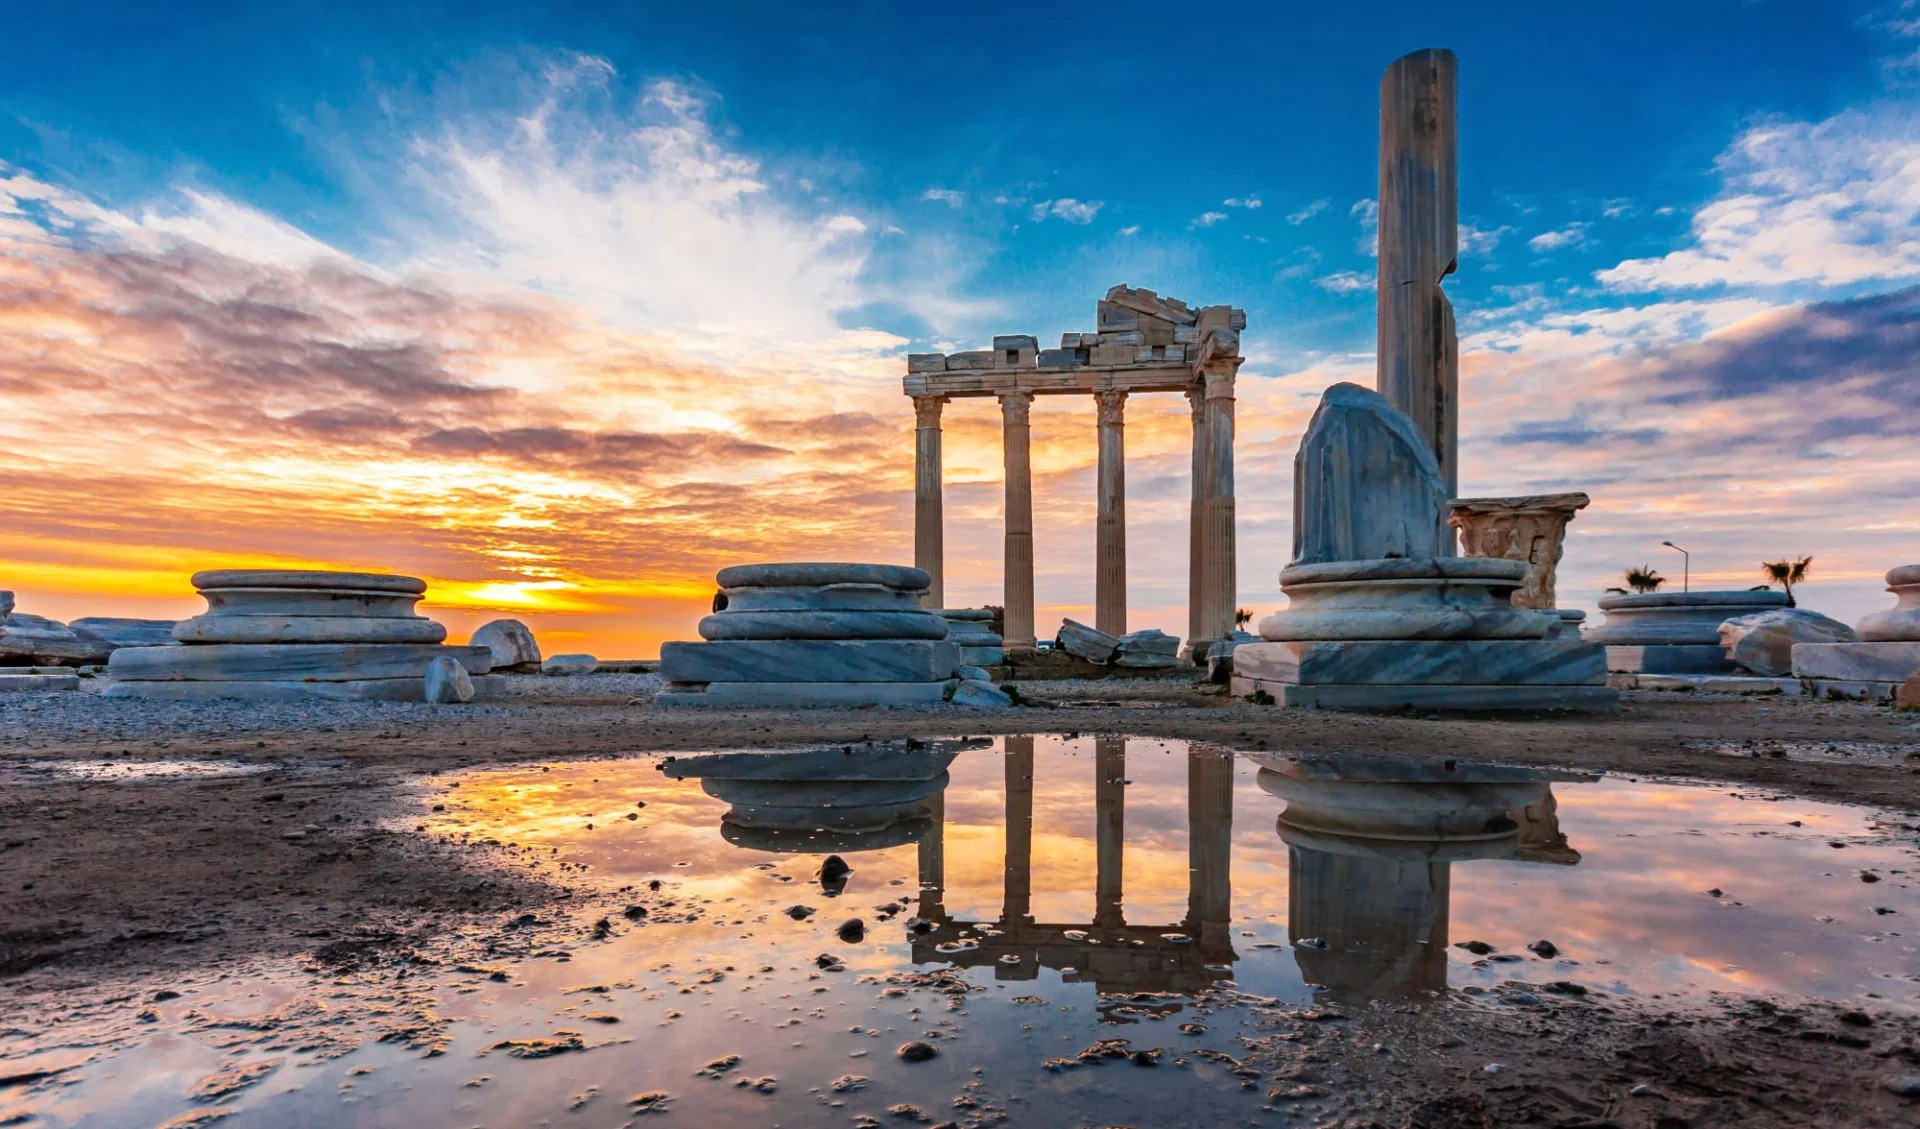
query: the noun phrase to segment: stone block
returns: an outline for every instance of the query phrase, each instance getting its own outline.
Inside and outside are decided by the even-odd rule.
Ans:
[[[1128,332],[1100,334],[1092,344],[1096,345],[1107,345],[1144,346],[1148,344],[1145,334],[1139,331],[1128,331]]]
[[[1601,597],[1599,606],[1606,616],[1604,623],[1586,628],[1585,638],[1612,646],[1679,645],[1720,645],[1719,625],[1732,618],[1786,606],[1784,593],[1761,589],[1753,590],[1616,594]]]
[[[1096,328],[1100,333],[1132,331],[1138,328],[1139,318],[1139,311],[1108,301],[1103,300],[1096,303]]]
[[[1623,688],[1653,691],[1675,691],[1743,695],[1781,695],[1800,696],[1806,691],[1799,679],[1724,675],[1678,675],[1638,674],[1631,676],[1631,683]]]
[[[1295,641],[1421,639],[1540,639],[1557,630],[1559,620],[1552,614],[1514,607],[1508,598],[1528,573],[1525,563],[1498,558],[1435,558],[1340,561],[1291,565],[1280,574],[1280,585],[1291,601],[1288,607],[1261,621],[1260,636],[1271,641]]]
[[[937,353],[928,354],[909,354],[907,358],[909,373],[937,372],[944,371],[947,367],[945,354]]]
[[[473,698],[475,689],[468,671],[459,663],[447,656],[435,657],[429,664],[423,678],[423,697],[426,702],[434,704],[454,704],[467,702]]]
[[[807,683],[926,682],[946,680],[960,663],[959,649],[952,642],[928,640],[761,640],[695,643],[673,642],[662,644],[662,676],[673,682],[802,682]]]
[[[1263,689],[1283,706],[1367,712],[1405,710],[1478,712],[1483,711],[1606,710],[1618,707],[1618,691],[1603,685],[1400,685],[1378,684],[1356,685],[1305,685],[1264,681],[1236,674],[1231,681],[1231,693],[1242,697]]]
[[[1200,334],[1197,326],[1191,325],[1180,325],[1175,328],[1173,342],[1177,344],[1188,345],[1197,345],[1200,340]]]
[[[1118,637],[1070,619],[1065,619],[1056,639],[1058,647],[1067,653],[1094,663],[1103,664],[1112,660],[1120,642]]]
[[[164,646],[175,644],[172,633],[177,621],[112,617],[84,617],[69,622],[68,627],[78,633],[84,633],[104,640],[115,647]]]
[[[595,673],[599,665],[597,658],[591,654],[575,653],[550,656],[542,662],[541,671],[543,675],[566,677]]]
[[[1844,681],[1876,681],[1900,683],[1920,671],[1920,642],[1858,642],[1860,643],[1801,644],[1794,647],[1792,654],[1792,672],[1796,677],[1829,679]]]
[[[992,338],[993,350],[1002,352],[1006,351],[1037,350],[1038,346],[1037,338],[1030,335],[999,335]]]
[[[1896,699],[1902,684],[1894,682],[1818,679],[1802,680],[1807,692],[1816,698],[1842,700],[1875,701]]]
[[[494,669],[520,667],[538,667],[543,657],[532,631],[522,622],[512,619],[499,619],[486,624],[474,632],[470,641],[473,646],[486,648],[492,653]]]
[[[1894,698],[1896,706],[1903,710],[1920,710],[1920,674],[1916,674],[1903,682],[1896,691]]]
[[[1000,667],[1005,661],[1005,652],[1002,646],[988,646],[959,645],[958,650],[961,663],[982,667]]]
[[[954,353],[946,356],[946,367],[948,371],[973,371],[991,369],[996,367],[997,354],[990,350],[977,350]]]
[[[1270,682],[1298,684],[1571,685],[1605,685],[1607,671],[1603,647],[1575,640],[1539,639],[1535,640],[1438,640],[1265,642],[1239,645],[1233,652],[1234,675]]]
[[[1720,643],[1731,661],[1745,670],[1763,677],[1784,677],[1793,673],[1793,652],[1796,644],[1835,644],[1857,642],[1857,636],[1850,626],[1806,609],[1787,607],[1731,618],[1720,624],[1717,630]]]
[[[492,666],[492,652],[486,648],[425,645],[305,644],[216,644],[210,645],[121,648],[110,657],[107,674],[116,682],[147,681],[271,682],[294,681],[325,681],[340,682],[424,677],[430,663],[445,656],[473,674],[486,674]]]
[[[954,705],[986,709],[1007,709],[1012,707],[1012,699],[1007,693],[985,680],[968,680],[958,683],[951,700]]]
[[[1326,390],[1297,451],[1295,464],[1293,564],[1395,558],[1433,558],[1440,555],[1446,493],[1438,462],[1407,416],[1374,391],[1352,383],[1338,383]],[[1450,530],[1444,546],[1451,547]]]
[[[977,665],[963,663],[955,670],[955,677],[963,681],[979,681],[990,682],[994,680],[992,674],[986,669]]]
[[[856,586],[878,586],[913,593],[916,597],[931,587],[931,577],[926,571],[912,566],[845,562],[799,562],[738,565],[721,569],[716,575],[716,583],[721,589]]]
[[[1038,352],[1036,361],[1037,367],[1048,368],[1083,367],[1088,363],[1088,351],[1077,348],[1046,349]]]
[[[0,668],[0,694],[11,692],[60,691],[77,690],[80,682],[77,672],[69,670],[44,670],[37,668]]]
[[[944,680],[928,682],[713,682],[705,684],[670,684],[655,697],[655,705],[663,707],[761,708],[814,708],[939,705],[945,698],[948,683]]]
[[[423,676],[350,681],[144,681],[111,683],[104,691],[106,697],[176,700],[216,700],[225,699],[280,701],[312,700],[424,702],[425,684]],[[476,701],[499,694],[504,678],[494,675],[471,677]]]
[[[702,618],[698,630],[702,638],[710,641],[731,640],[823,639],[941,639],[950,637],[950,622],[929,612],[891,611],[747,611],[731,609]]]
[[[0,622],[0,658],[37,665],[78,665],[104,662],[114,648],[106,640],[87,632],[77,631],[57,621],[25,613],[14,612]]]
[[[221,614],[200,616],[177,623],[173,633],[179,643],[193,644],[438,644],[448,636],[445,626],[424,617],[349,617]]]
[[[1247,324],[1246,313],[1244,309],[1234,308],[1229,311],[1227,326],[1236,333],[1245,331]]]
[[[1181,639],[1156,629],[1128,633],[1118,638],[1112,660],[1115,665],[1143,668],[1160,668],[1181,665],[1177,657],[1180,651]]]
[[[1139,347],[1131,345],[1103,345],[1094,346],[1089,352],[1089,364],[1096,367],[1114,367],[1134,364]]]
[[[1732,674],[1738,669],[1726,656],[1724,650],[1716,645],[1686,644],[1666,645],[1605,645],[1607,667],[1608,671],[1655,674]],[[1586,641],[1595,642],[1590,632]]]
[[[1142,316],[1139,321],[1139,332],[1142,336],[1144,345],[1158,347],[1168,346],[1174,342],[1175,324],[1168,320],[1156,317]]]

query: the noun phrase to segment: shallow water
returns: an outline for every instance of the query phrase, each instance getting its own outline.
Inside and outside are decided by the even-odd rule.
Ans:
[[[0,1076],[82,1062],[74,1071],[0,1091],[0,1109],[29,1108],[41,1124],[147,1128],[200,1109],[232,1111],[224,1125],[608,1126],[647,1122],[664,1105],[667,1123],[846,1126],[909,1102],[935,1121],[1053,1125],[1284,1121],[1298,1106],[1274,1106],[1202,1050],[1238,1051],[1237,1036],[1273,1022],[1269,1000],[1300,1009],[1428,1000],[1447,989],[1524,1001],[1510,982],[1678,1008],[1717,992],[1852,999],[1920,1012],[1920,865],[1910,828],[1863,810],[1719,786],[1440,766],[1416,773],[1355,758],[1250,758],[1158,739],[1017,737],[919,748],[661,757],[466,772],[436,782],[417,822],[428,833],[498,841],[518,865],[631,892],[645,917],[610,916],[602,938],[501,946],[487,963],[315,978],[286,967],[179,985],[181,998],[148,1004],[149,985],[121,1006],[154,1013],[141,1033],[85,1046],[86,1024],[0,1061]],[[1119,1038],[1159,1065],[1076,1058],[1098,1040]],[[930,1061],[904,1062],[894,1048],[916,1039],[939,1051]],[[842,884],[819,874],[830,853],[851,867]]]

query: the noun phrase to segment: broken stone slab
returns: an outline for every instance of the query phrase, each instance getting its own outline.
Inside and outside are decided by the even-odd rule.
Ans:
[[[1717,644],[1668,644],[1664,645],[1604,645],[1609,672],[1687,675],[1731,674],[1738,669]],[[1595,642],[1590,631],[1586,641]]]
[[[499,619],[485,624],[474,632],[470,641],[472,646],[484,647],[492,653],[494,670],[515,669],[537,669],[543,659],[533,632],[522,622],[514,619]]]
[[[1113,658],[1120,641],[1118,637],[1071,619],[1065,619],[1056,638],[1057,646],[1067,653],[1097,664],[1106,664]]]
[[[184,644],[355,644],[436,644],[444,641],[448,632],[441,623],[422,617],[352,617],[249,615],[211,615],[180,621],[173,630],[174,639]]]
[[[1743,695],[1771,695],[1802,696],[1807,690],[1799,679],[1730,675],[1638,674],[1626,676],[1627,682],[1617,688],[1653,691],[1669,691]]]
[[[1111,662],[1112,667],[1124,670],[1168,670],[1185,667],[1190,665],[1176,656],[1150,653],[1118,653]]]
[[[1850,626],[1818,613],[1795,607],[1784,607],[1728,619],[1717,628],[1719,640],[1730,661],[1753,674],[1765,677],[1783,677],[1793,674],[1793,652],[1797,644],[1833,644],[1858,642],[1858,637]]]
[[[1036,366],[1042,368],[1082,367],[1088,363],[1089,356],[1086,350],[1074,348],[1040,350],[1036,356]]]
[[[1029,335],[997,335],[992,338],[992,346],[995,351],[1010,351],[1033,350],[1039,349],[1038,342],[1036,337]]]
[[[946,358],[946,367],[948,371],[974,371],[996,368],[997,354],[990,350],[976,350],[949,354]]]
[[[280,701],[308,700],[424,702],[424,676],[350,681],[155,681],[111,682],[103,692],[106,697],[172,700],[217,700],[226,699]],[[503,678],[493,675],[471,677],[476,701],[499,694]]]
[[[1293,565],[1390,558],[1428,559],[1440,556],[1451,546],[1451,535],[1442,536],[1446,495],[1439,464],[1411,421],[1376,391],[1343,381],[1327,388],[1295,456]]]
[[[907,358],[909,373],[945,371],[946,367],[946,354],[936,353],[929,354],[909,354]]]
[[[993,677],[989,671],[982,667],[963,662],[955,671],[955,677],[963,681],[976,681],[993,682]]]
[[[730,606],[728,610],[702,618],[698,630],[704,640],[841,639],[942,639],[950,637],[950,621],[930,612],[817,610],[809,611],[742,611]]]
[[[1835,680],[1901,683],[1920,670],[1920,641],[1905,642],[1867,642],[1795,645],[1792,655],[1792,673],[1797,677]]]
[[[1858,622],[1857,629],[1860,640],[1871,642],[1920,642],[1920,563],[1895,567],[1886,574],[1887,589],[1898,597],[1895,608],[1867,615]]]
[[[445,657],[473,674],[489,673],[493,655],[487,648],[397,644],[252,644],[122,648],[114,652],[108,663],[108,674],[114,681],[358,681],[393,678],[422,678],[435,660]]]
[[[574,676],[594,673],[600,664],[594,655],[580,653],[553,655],[544,660],[541,667],[542,674],[552,676]]]
[[[1094,345],[1146,346],[1147,342],[1145,333],[1138,330],[1125,332],[1102,334],[1097,336]]]
[[[978,667],[997,667],[1003,665],[1005,658],[1004,648],[998,645],[987,646],[983,645],[958,645],[960,662]]]
[[[423,696],[425,701],[432,704],[450,704],[465,703],[473,698],[475,689],[468,671],[461,663],[445,655],[434,658],[429,664],[423,678]]]
[[[71,670],[49,670],[38,668],[16,668],[0,667],[0,694],[12,692],[61,691],[77,690],[79,686],[79,675]]]
[[[1179,653],[1181,639],[1158,629],[1145,629],[1120,636],[1117,641],[1116,656],[1149,654],[1173,657]]]
[[[946,698],[947,680],[924,682],[713,682],[704,684],[671,683],[654,698],[656,707],[770,708],[828,708],[938,705]]]
[[[1088,364],[1097,367],[1111,367],[1126,366],[1134,363],[1139,347],[1131,345],[1108,345],[1104,344],[1095,346],[1089,350]]]
[[[1557,618],[1550,614],[1513,607],[1508,598],[1526,576],[1526,563],[1493,558],[1446,558],[1298,563],[1281,572],[1280,583],[1291,605],[1260,622],[1260,635],[1267,641],[1422,639],[1540,639],[1558,628]]]
[[[1604,649],[1595,644],[1557,639],[1517,640],[1409,640],[1385,641],[1266,642],[1240,645],[1232,653],[1235,676],[1294,684],[1605,685],[1607,672]]]
[[[954,705],[985,709],[1009,709],[1013,703],[1009,695],[986,680],[968,680],[958,683],[951,700]]]
[[[958,646],[943,640],[759,640],[755,641],[669,642],[661,646],[661,673],[668,682],[803,682],[808,683],[921,682],[944,681],[961,664]]]
[[[1785,594],[1764,588],[1756,590],[1611,594],[1599,599],[1599,607],[1607,617],[1602,624],[1586,628],[1585,638],[1611,646],[1691,645],[1719,645],[1719,625],[1731,618],[1787,606]]]
[[[105,662],[113,647],[103,639],[88,632],[78,631],[58,621],[15,611],[0,622],[0,663],[27,665],[84,665]]]
[[[1456,684],[1366,685],[1292,684],[1253,679],[1235,674],[1230,691],[1240,698],[1264,690],[1281,706],[1356,711],[1500,711],[1609,710],[1619,706],[1618,690],[1602,685],[1460,685]]]
[[[114,647],[140,647],[177,645],[171,634],[178,621],[114,617],[84,617],[72,621],[67,625],[76,632],[83,632],[102,639]]]

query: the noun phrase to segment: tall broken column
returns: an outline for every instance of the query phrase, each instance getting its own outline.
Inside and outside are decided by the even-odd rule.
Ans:
[[[1035,648],[1033,531],[1029,417],[1033,393],[1015,390],[998,396],[1002,410],[1005,478],[1003,645],[1006,650],[1031,650]]]
[[[928,573],[932,582],[923,606],[936,609],[944,607],[943,485],[941,419],[945,396],[919,396],[914,398],[916,420],[915,565]]]
[[[1096,392],[1098,433],[1095,624],[1098,630],[1117,636],[1127,633],[1126,568],[1126,531],[1124,471],[1124,405],[1128,394],[1123,391]]]
[[[1458,239],[1457,132],[1457,59],[1450,50],[1428,48],[1402,57],[1388,67],[1382,80],[1379,159],[1377,326],[1377,389],[1393,406],[1408,415],[1437,458],[1448,498],[1458,497],[1458,383],[1457,342],[1453,311],[1440,283],[1457,267]],[[1435,517],[1446,555],[1451,555],[1452,534],[1444,511]]]

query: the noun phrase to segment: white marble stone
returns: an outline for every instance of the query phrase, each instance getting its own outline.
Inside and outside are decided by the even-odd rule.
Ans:
[[[71,629],[103,639],[114,647],[159,646],[174,645],[172,630],[178,621],[114,617],[84,617],[71,621],[68,625]]]
[[[430,661],[423,677],[423,697],[426,702],[436,704],[450,704],[465,703],[473,698],[475,689],[468,671],[461,663],[450,657],[442,655]]]
[[[1268,642],[1240,645],[1233,653],[1234,675],[1266,681],[1307,684],[1422,684],[1605,685],[1607,670],[1602,647],[1576,640],[1541,639],[1537,640],[1432,640]]]
[[[1606,595],[1598,603],[1606,618],[1602,624],[1585,628],[1585,638],[1611,646],[1688,645],[1719,645],[1719,625],[1730,618],[1786,606],[1784,593],[1761,589],[1740,591],[1664,592]]]
[[[993,678],[990,672],[980,666],[964,663],[955,669],[955,677],[965,681],[979,681],[992,682]]]
[[[1116,661],[1122,661],[1128,655],[1155,655],[1170,658],[1177,656],[1180,650],[1181,639],[1157,629],[1146,629],[1119,636],[1116,648]]]
[[[0,658],[39,664],[91,664],[105,661],[112,648],[105,640],[87,632],[77,631],[58,621],[15,611],[0,622]]]
[[[599,664],[596,657],[590,654],[575,653],[556,655],[546,658],[542,663],[541,670],[543,674],[551,676],[573,676],[590,674],[597,670]]]
[[[1857,642],[1857,635],[1848,625],[1803,608],[1787,607],[1727,619],[1718,628],[1719,641],[1729,660],[1748,672],[1763,677],[1783,677],[1793,674],[1793,652],[1796,644],[1835,644]]]
[[[936,705],[944,700],[948,683],[944,680],[929,682],[715,682],[703,684],[670,684],[655,697],[657,707],[699,706],[726,708],[816,708]]]
[[[190,580],[198,590],[242,588],[317,589],[350,589],[367,591],[421,594],[426,590],[425,580],[393,574],[306,570],[270,570],[210,570],[194,573]]]
[[[1419,710],[1423,711],[1590,710],[1611,708],[1618,705],[1618,691],[1603,685],[1484,685],[1424,684],[1305,685],[1265,681],[1234,675],[1231,693],[1241,697],[1262,690],[1274,697],[1278,706],[1360,711]]]
[[[423,598],[417,593],[374,591],[346,588],[326,589],[310,587],[259,587],[210,588],[201,593],[209,606],[203,616],[240,615],[323,616],[348,618],[415,617],[415,605]]]
[[[120,648],[108,661],[108,675],[116,681],[359,681],[372,679],[422,677],[435,659],[447,657],[475,675],[489,672],[492,653],[485,648],[424,645],[307,644],[230,644]]]
[[[727,604],[717,614],[756,611],[793,611],[886,612],[907,613],[922,612],[919,594],[911,590],[874,583],[848,583],[828,585],[741,586],[722,589]]]
[[[1068,653],[1095,663],[1105,664],[1112,659],[1119,644],[1118,637],[1071,619],[1065,619],[1056,638],[1058,647]]]
[[[177,623],[173,633],[175,640],[187,644],[311,644],[324,643],[347,644],[433,644],[445,641],[447,629],[438,622],[421,617],[344,617],[257,615],[216,615],[197,617]]]
[[[1168,670],[1192,666],[1191,664],[1174,655],[1145,652],[1117,653],[1110,664],[1118,668],[1148,670]]]
[[[1869,614],[1858,622],[1857,631],[1862,640],[1872,642],[1920,642],[1920,563],[1896,567],[1886,574],[1888,589],[1898,598],[1895,608]]]
[[[1512,607],[1507,598],[1526,576],[1526,563],[1492,558],[1428,558],[1337,562],[1292,566],[1281,573],[1281,586],[1291,605],[1260,622],[1260,635],[1268,641],[1428,639],[1539,639],[1558,628],[1554,615]]]
[[[1799,696],[1807,692],[1799,679],[1729,675],[1678,675],[1638,674],[1629,676],[1622,689],[1689,692],[1743,695],[1776,695]]]
[[[1443,556],[1451,545],[1451,535],[1441,538],[1447,497],[1437,460],[1410,420],[1375,391],[1350,383],[1337,383],[1326,390],[1295,456],[1293,564]]]
[[[845,584],[872,585],[919,593],[926,591],[931,585],[931,576],[924,570],[909,566],[837,562],[801,562],[797,563],[773,563],[731,566],[720,570],[715,577],[719,588],[762,587],[826,586]]]
[[[1669,644],[1665,645],[1604,645],[1607,667],[1612,672],[1686,675],[1733,674],[1738,668],[1727,658],[1724,650],[1716,644]],[[1589,632],[1587,641],[1594,642]]]
[[[793,682],[800,683],[931,682],[949,678],[960,663],[958,647],[944,640],[762,640],[756,641],[668,642],[661,649],[661,674],[669,682]]]
[[[820,610],[802,611],[750,611],[732,608],[704,617],[697,628],[702,638],[710,641],[733,640],[826,639],[942,639],[950,637],[950,621],[929,612]]]
[[[1848,681],[1864,681],[1898,683],[1920,671],[1920,641],[1904,642],[1868,642],[1796,645],[1792,653],[1792,672],[1796,677]]]
[[[958,646],[961,663],[984,667],[991,667],[1003,665],[1006,656],[1003,647],[996,646]]]
[[[1011,697],[988,681],[967,680],[959,683],[951,699],[954,705],[983,709],[1007,709],[1012,707]]]
[[[540,648],[530,628],[520,621],[513,619],[499,619],[485,624],[474,632],[470,641],[473,646],[487,648],[492,654],[493,666],[496,670],[511,668],[537,668],[543,659]]]
[[[154,681],[112,682],[104,691],[105,696],[175,700],[216,700],[221,699],[293,701],[315,698],[348,701],[372,700],[414,702],[424,701],[424,677],[410,677],[349,681]],[[498,695],[502,676],[485,675],[472,678],[476,701]]]
[[[76,672],[69,670],[50,670],[42,668],[16,668],[0,667],[0,694],[11,692],[56,691],[69,691],[78,689],[80,679]]]

